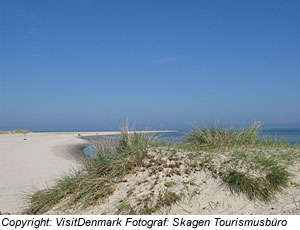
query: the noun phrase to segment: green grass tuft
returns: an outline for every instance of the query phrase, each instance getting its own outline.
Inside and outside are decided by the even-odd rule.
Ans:
[[[250,145],[254,145],[259,143],[259,134],[258,132],[260,127],[260,123],[254,123],[251,127],[243,129],[223,129],[220,125],[216,125],[210,129],[205,127],[200,128],[195,126],[187,135],[186,142],[193,145],[200,146],[211,147],[215,148],[216,147],[233,146]]]
[[[282,191],[283,188],[287,187],[288,183],[288,179],[290,175],[284,168],[274,166],[269,173],[264,176],[258,177],[252,177],[249,174],[232,169],[227,172],[222,178],[224,182],[228,185],[232,192],[240,193],[244,193],[251,201],[257,199],[265,202],[269,202],[274,199],[277,192]]]
[[[144,155],[149,147],[153,142],[153,135],[139,132],[137,132],[133,129],[130,130],[128,124],[120,128],[120,132],[119,141],[117,148],[117,152],[120,153],[124,153],[124,152],[128,154],[132,153],[135,154],[140,154]]]
[[[123,176],[133,171],[137,167],[143,164],[143,159],[147,156],[147,151],[151,144],[151,135],[140,134],[135,131],[130,131],[128,125],[127,127],[122,128],[117,147],[117,152],[102,151],[96,159],[88,159],[84,161],[81,171],[77,171],[60,179],[53,187],[43,191],[39,191],[35,193],[30,197],[31,205],[25,212],[27,214],[41,214],[46,212],[56,205],[64,198],[69,197],[69,204],[73,204],[80,203],[86,206],[95,204],[97,201],[107,197],[115,191],[114,185],[123,178]]]
[[[256,198],[267,202],[271,200],[271,196],[273,192],[265,187],[264,179],[260,178],[251,178],[246,174],[235,170],[231,170],[223,177],[223,181],[227,183],[232,192],[241,193],[242,193],[246,194],[249,199],[252,200],[256,199]]]

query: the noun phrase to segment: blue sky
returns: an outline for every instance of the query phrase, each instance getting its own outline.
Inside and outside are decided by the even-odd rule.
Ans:
[[[192,124],[209,124],[219,120],[223,125],[249,124],[256,120],[262,121],[266,126],[279,127],[300,127],[300,1],[272,0],[219,1],[209,0],[188,1],[164,0],[111,1],[81,0],[34,0],[0,0],[0,129],[25,128],[35,130],[73,130],[114,129],[127,118],[138,125],[156,128],[165,128],[186,129]]]

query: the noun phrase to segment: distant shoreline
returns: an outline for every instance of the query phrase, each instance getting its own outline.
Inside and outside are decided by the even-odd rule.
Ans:
[[[77,136],[77,137],[96,136],[104,136],[119,135],[120,133],[120,131],[82,131],[74,132],[76,131],[68,132],[62,131],[64,132],[36,132],[36,133],[55,134],[73,134]],[[164,133],[171,133],[180,132],[177,130],[150,130],[148,131],[129,131],[129,133],[143,133],[147,134]]]
[[[68,133],[66,134],[77,133],[89,134],[92,133],[98,133],[102,135],[110,135],[110,133],[118,134],[121,132],[119,131],[34,131],[32,132],[39,133]],[[160,133],[175,132],[179,132],[179,130],[134,130],[129,132],[135,133],[133,132],[140,133]]]

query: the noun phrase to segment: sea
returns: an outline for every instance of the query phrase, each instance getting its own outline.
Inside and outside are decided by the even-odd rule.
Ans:
[[[277,129],[271,128],[273,129],[262,129],[260,132],[261,138],[264,137],[272,138],[275,141],[279,141],[283,139],[285,140],[285,142],[290,144],[291,145],[299,145],[300,147],[300,129]],[[154,134],[154,139],[159,140],[161,140],[167,142],[179,142],[184,140],[186,136],[188,131],[184,131],[182,130],[180,131],[172,132],[160,133]],[[91,136],[87,137],[84,137],[92,143],[88,146],[83,149],[84,153],[90,157],[94,158],[97,156],[95,147],[93,143],[97,143],[97,136]],[[101,138],[105,138],[113,140],[117,140],[118,139],[118,135],[111,135],[107,136],[102,136]]]

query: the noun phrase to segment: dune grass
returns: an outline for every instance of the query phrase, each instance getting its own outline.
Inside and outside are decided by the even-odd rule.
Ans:
[[[241,129],[227,129],[223,128],[219,125],[216,125],[211,128],[210,129],[204,126],[200,128],[195,126],[187,135],[186,142],[193,145],[198,146],[204,146],[214,148],[218,147],[231,146],[251,145],[255,145],[259,143],[259,135],[260,123],[253,123],[255,124],[247,128]]]
[[[225,129],[218,125],[210,129],[194,127],[187,135],[186,140],[168,147],[165,143],[153,142],[153,135],[131,131],[127,122],[125,126],[121,127],[118,141],[114,145],[114,151],[111,151],[111,142],[105,142],[105,146],[98,148],[98,158],[85,160],[80,171],[75,171],[57,181],[56,185],[46,190],[36,192],[30,198],[31,206],[24,212],[30,214],[40,214],[48,211],[66,197],[69,205],[78,204],[85,206],[96,204],[99,200],[109,197],[115,190],[115,184],[121,181],[124,176],[131,173],[135,173],[137,168],[145,166],[145,160],[148,156],[148,152],[153,148],[158,149],[161,155],[168,152],[184,151],[190,162],[188,164],[192,170],[208,170],[214,178],[218,178],[234,193],[243,194],[250,200],[259,200],[267,203],[273,200],[278,192],[282,191],[287,186],[292,175],[287,169],[300,159],[299,148],[290,146],[283,142],[275,143],[270,139],[265,138],[261,139],[259,132],[260,128],[259,123],[245,129]],[[140,207],[130,207],[129,213],[142,214],[151,214],[164,205],[170,206],[179,201],[181,197],[175,197],[173,193],[162,193],[164,198],[162,204],[158,198],[157,204],[149,204],[152,199],[143,201]],[[124,201],[118,208],[118,213],[127,213],[125,209],[129,207],[129,203]]]
[[[107,151],[99,151],[97,159],[89,159],[83,162],[82,168],[80,171],[76,171],[58,180],[56,184],[51,188],[41,191],[35,193],[29,197],[31,205],[25,212],[27,214],[41,214],[49,210],[57,204],[64,198],[68,197],[70,204],[80,203],[86,206],[94,204],[100,199],[107,197],[114,192],[114,185],[122,179],[124,175],[128,174],[141,164],[143,164],[143,160],[146,156],[148,149],[151,145],[153,136],[135,132],[129,132],[129,126],[121,127],[116,153],[111,153]]]
[[[133,207],[128,200],[128,199],[121,200],[119,206],[118,204],[117,211],[114,213],[117,215],[150,215],[154,213],[159,211],[162,208],[166,207],[170,207],[174,204],[179,202],[181,200],[181,196],[167,189],[162,189],[164,190],[160,191],[156,199],[154,199],[154,197],[153,193],[148,194],[150,195],[145,196],[142,198],[137,200],[137,204]]]
[[[276,194],[288,186],[288,182],[291,175],[288,171],[287,167],[294,164],[294,161],[300,156],[293,152],[293,148],[284,142],[275,142],[271,139],[266,137],[260,138],[260,124],[255,122],[252,126],[242,129],[225,129],[217,125],[210,129],[203,127],[201,128],[195,127],[187,135],[186,142],[190,148],[195,150],[193,156],[195,161],[200,161],[201,166],[207,169],[212,173],[214,177],[218,177],[222,179],[225,185],[229,187],[232,192],[245,194],[251,200],[260,200],[265,202],[269,202],[275,198]],[[199,149],[210,150],[204,154]]]
[[[0,131],[0,134],[10,134],[8,133],[14,134],[19,133],[24,134],[32,132],[30,130],[22,129],[16,129],[14,130],[4,131]]]
[[[260,200],[265,202],[269,202],[275,198],[277,193],[283,190],[283,188],[287,187],[289,178],[291,176],[287,169],[281,166],[279,162],[273,159],[267,157],[263,155],[258,155],[254,156],[251,154],[243,154],[242,158],[239,159],[241,160],[235,159],[233,155],[227,162],[228,165],[222,168],[224,173],[221,178],[231,190],[232,192],[239,193],[243,193],[251,200]]]

